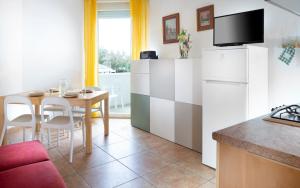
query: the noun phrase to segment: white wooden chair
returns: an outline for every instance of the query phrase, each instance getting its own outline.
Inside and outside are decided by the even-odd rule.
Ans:
[[[55,105],[48,105],[44,107],[44,112],[48,112],[48,114],[49,114],[51,118],[53,118],[58,115],[62,115],[63,116],[65,115],[65,111],[64,107]],[[59,146],[59,136],[64,137],[65,133],[65,132],[64,130],[62,135],[59,134],[59,129],[57,132],[57,143]],[[49,133],[50,137],[48,137],[48,146],[50,141],[51,136],[50,134],[50,130],[48,130],[48,135]]]
[[[50,142],[50,129],[57,129],[58,133],[61,129],[65,130],[69,130],[71,134],[70,139],[70,155],[69,162],[72,163],[73,157],[73,148],[74,130],[77,124],[78,125],[82,125],[83,144],[85,147],[85,127],[82,121],[82,118],[78,117],[73,117],[73,115],[70,104],[69,103],[66,99],[58,97],[47,97],[43,99],[41,107],[42,120],[41,127],[41,135],[43,136],[44,129],[48,129],[48,145]],[[65,110],[67,115],[63,116],[56,116],[47,122],[42,116],[46,113],[45,112],[44,108],[50,105],[55,105],[62,106]],[[58,140],[59,142],[59,138],[58,136]]]
[[[99,106],[95,107],[94,106],[91,110],[92,113],[96,112],[100,112],[101,114],[102,119],[103,117],[103,111],[102,100],[99,104]],[[75,108],[71,111],[75,114],[78,114],[83,117],[85,114],[85,108],[77,107]],[[85,88],[91,90],[96,91],[100,91],[102,90],[98,87],[87,87]]]
[[[35,137],[36,122],[40,122],[41,120],[41,115],[38,115],[34,113],[33,106],[29,98],[22,96],[6,96],[4,100],[4,127],[0,140],[1,142],[3,138],[5,133],[9,127],[19,127],[23,128],[23,141],[25,141],[25,128],[32,128],[32,141]],[[11,104],[17,104],[24,105],[29,108],[30,114],[23,114],[11,120],[9,119],[8,110],[8,106]],[[47,114],[44,118],[45,120],[49,118],[48,117]]]
[[[65,110],[63,107],[55,105],[47,105],[49,106],[45,106],[44,111],[47,111],[52,113],[54,118],[55,114],[56,113],[63,114]]]

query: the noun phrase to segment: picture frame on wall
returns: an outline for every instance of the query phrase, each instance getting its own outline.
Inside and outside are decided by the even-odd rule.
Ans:
[[[198,9],[197,10],[197,31],[202,31],[207,30],[214,29],[214,5],[210,5],[208,6],[202,7]]]
[[[180,31],[180,18],[179,13],[174,14],[170,15],[169,15],[162,18],[163,28],[163,44],[173,43],[177,43],[178,41],[177,37]]]

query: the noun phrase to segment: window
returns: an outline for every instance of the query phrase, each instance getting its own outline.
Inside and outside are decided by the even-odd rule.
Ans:
[[[98,64],[99,84],[101,88],[110,92],[110,114],[115,115],[130,115],[130,67],[131,35],[131,22],[129,14],[129,11],[99,11],[98,14]]]

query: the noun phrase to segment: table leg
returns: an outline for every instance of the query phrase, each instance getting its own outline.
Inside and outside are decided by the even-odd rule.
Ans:
[[[109,134],[109,97],[108,97],[104,99],[104,118],[103,116],[104,120],[104,132],[105,136],[108,136]]]
[[[86,105],[85,112],[85,118],[86,134],[86,153],[88,154],[92,153],[92,133],[91,116],[91,104],[87,104],[89,105]]]
[[[35,113],[37,115],[41,114],[40,113],[40,105],[34,105]],[[40,126],[41,128],[40,122],[36,122],[36,133],[39,133],[40,131]]]
[[[4,97],[0,97],[0,135],[2,135],[2,133],[4,125]],[[2,143],[0,143],[0,146],[3,145],[7,144],[7,137],[8,136],[4,135],[4,138]]]

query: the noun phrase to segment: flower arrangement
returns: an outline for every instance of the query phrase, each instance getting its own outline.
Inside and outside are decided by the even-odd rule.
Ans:
[[[177,38],[179,42],[179,46],[180,54],[181,58],[188,58],[188,54],[190,49],[191,49],[191,42],[190,38],[191,38],[189,33],[187,33],[187,30],[182,29]]]

